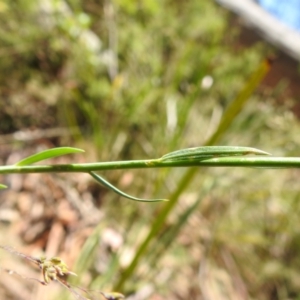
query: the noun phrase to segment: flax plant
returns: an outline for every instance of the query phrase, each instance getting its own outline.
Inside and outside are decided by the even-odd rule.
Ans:
[[[203,199],[212,197],[220,183],[216,179],[228,180],[235,190],[238,185],[231,176],[221,177],[220,173],[239,168],[254,168],[251,174],[262,174],[261,169],[299,168],[300,163],[296,153],[298,128],[285,139],[277,136],[277,130],[272,130],[273,140],[262,129],[271,125],[264,121],[258,122],[258,116],[266,118],[258,101],[252,108],[256,126],[247,127],[247,102],[255,101],[257,88],[269,70],[270,62],[266,60],[256,67],[257,60],[265,55],[262,45],[241,51],[232,48],[235,26],[227,25],[227,14],[210,1],[140,1],[136,3],[128,0],[104,1],[51,1],[46,21],[50,20],[50,30],[40,25],[44,15],[36,8],[38,1],[27,1],[15,5],[12,1],[0,7],[2,23],[0,53],[6,57],[2,64],[3,99],[1,107],[3,126],[10,123],[10,118],[20,125],[3,132],[8,133],[28,127],[41,128],[71,126],[77,132],[54,145],[71,145],[74,140],[79,148],[58,147],[35,154],[11,165],[0,167],[1,180],[0,189],[10,188],[5,185],[5,174],[50,173],[86,173],[95,181],[111,191],[101,204],[106,219],[96,227],[83,246],[72,271],[78,275],[70,277],[63,287],[77,299],[82,299],[72,292],[73,287],[80,286],[82,278],[88,278],[88,287],[97,290],[109,289],[128,295],[137,291],[144,284],[153,284],[158,293],[163,289],[169,289],[166,298],[174,298],[181,284],[159,279],[164,263],[163,259],[172,255],[172,243],[181,248],[177,238],[185,227],[191,229],[189,222],[192,215],[201,220]],[[214,212],[219,218],[216,222],[208,218],[208,231],[218,225],[225,231],[218,236],[213,236],[211,244],[197,240],[200,224],[191,237],[197,248],[205,248],[206,253],[194,263],[201,264],[210,259],[209,250],[216,244],[228,249],[239,240],[228,233],[233,227],[227,226],[231,215],[224,215],[213,206]],[[263,288],[255,286],[260,275],[256,269],[259,259],[255,249],[238,264],[241,271],[246,270],[243,278],[233,274],[232,278],[242,278],[258,300],[258,292],[268,286],[277,285],[281,291],[281,299],[288,299],[299,285],[288,295],[284,293],[285,285],[275,278],[261,280]],[[96,255],[101,254],[101,234],[106,225],[111,226],[115,220],[124,239],[123,247],[109,253],[104,270],[97,267]],[[58,281],[62,266],[53,258],[46,259],[46,263],[39,258],[35,264],[42,270],[43,281]],[[97,153],[90,163],[76,163],[76,154],[72,164],[48,164],[46,160],[58,156],[85,152],[80,147],[87,150],[86,156]],[[270,257],[278,264],[282,263],[286,268],[277,278],[295,283],[297,278],[287,267],[283,249],[270,249]],[[118,177],[121,170],[140,170],[132,183],[130,195],[119,189]],[[291,231],[298,241],[298,233],[291,221],[297,222],[297,213],[290,217],[288,213],[279,219],[285,230],[281,237],[288,246]],[[246,215],[237,209],[235,222],[241,218],[242,228],[248,232],[255,230],[244,221],[248,212],[247,201],[244,197],[237,205],[245,205]],[[169,124],[169,115],[165,119],[164,112],[170,113],[168,105],[177,108],[177,126]],[[28,118],[27,110],[12,106],[21,97],[27,108],[31,108],[35,118]],[[217,265],[228,253],[219,247],[211,261]],[[37,115],[32,99],[46,105],[47,119],[41,111]],[[208,75],[215,81],[211,89],[202,88],[202,80]],[[289,191],[293,201],[290,211],[297,212],[298,195]],[[195,190],[193,201],[185,203],[189,185]],[[250,137],[253,131],[260,133],[265,142]],[[241,183],[257,179],[247,177],[243,170]],[[123,254],[130,248],[132,254],[124,263]],[[93,48],[85,41],[86,36],[94,38]],[[244,244],[240,243],[233,255],[238,256]],[[5,246],[6,251],[19,255],[15,250]],[[294,143],[294,148],[286,146],[284,140]],[[183,298],[192,298],[186,288]],[[211,117],[219,109],[220,119]],[[244,128],[235,130],[238,123],[244,123]],[[245,80],[245,74],[253,73],[249,80]],[[219,205],[219,201],[209,201],[210,205]],[[12,111],[18,111],[18,116],[8,115]],[[272,156],[279,148],[281,152],[279,156]],[[252,268],[256,276],[248,278]],[[247,184],[241,184],[245,190],[249,189]],[[90,276],[82,277],[88,269]],[[199,279],[194,271],[193,280]],[[222,217],[228,221],[221,224]],[[208,175],[214,171],[214,178]],[[180,271],[186,266],[180,265]],[[288,272],[292,278],[288,280]]]
[[[269,66],[269,62],[263,62],[247,83],[244,88],[236,99],[228,108],[223,117],[218,128],[205,146],[179,150],[168,153],[159,158],[143,160],[138,160],[120,161],[57,165],[49,164],[35,165],[51,158],[63,155],[85,152],[81,149],[69,147],[62,147],[46,150],[23,159],[15,164],[10,166],[4,166],[0,167],[0,174],[27,173],[44,173],[63,172],[67,173],[78,172],[83,172],[88,174],[99,183],[110,189],[121,196],[135,201],[146,202],[153,202],[168,201],[168,199],[144,199],[129,195],[120,190],[102,177],[96,172],[108,170],[129,169],[167,168],[182,167],[234,167],[295,168],[300,167],[300,158],[294,158],[272,157],[267,152],[253,148],[248,147],[230,146],[212,146],[226,130],[268,70]],[[147,237],[141,245],[134,258],[115,286],[115,290],[120,290],[124,289],[124,284],[133,274],[140,259],[144,254],[150,243],[159,232],[167,217],[174,207],[178,200],[178,197],[187,186],[195,174],[197,168],[192,168],[187,170],[176,190],[169,197],[170,201],[163,207],[158,218],[156,218]],[[200,202],[198,200],[185,211],[177,224],[169,234],[164,241],[165,247],[170,243],[172,238],[183,226],[184,222],[195,209]],[[3,183],[0,188],[6,187]],[[164,251],[162,247],[160,251]]]

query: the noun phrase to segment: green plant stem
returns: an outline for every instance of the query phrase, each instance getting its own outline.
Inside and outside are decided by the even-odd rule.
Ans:
[[[52,165],[24,166],[20,167],[15,165],[9,166],[4,166],[0,167],[0,174],[27,173],[59,173],[86,172],[108,170],[154,168],[177,167],[194,167],[198,166],[213,167],[250,167],[273,168],[300,168],[300,157],[256,157],[253,156],[249,157],[221,157],[198,161],[174,161],[164,162],[159,160],[161,159],[147,160],[119,161],[113,162],[90,163],[78,164]],[[185,181],[189,181],[189,175]]]

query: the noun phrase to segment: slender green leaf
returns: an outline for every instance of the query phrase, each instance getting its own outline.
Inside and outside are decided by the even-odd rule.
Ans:
[[[228,146],[205,146],[201,147],[189,148],[172,152],[165,155],[161,157],[161,160],[166,161],[176,161],[189,160],[190,162],[195,161],[203,160],[216,157],[220,157],[241,156],[250,154],[257,155],[270,155],[269,153],[253,148],[248,147]]]
[[[107,181],[99,175],[93,172],[89,172],[90,175],[97,181],[121,196],[122,196],[131,200],[142,202],[152,202],[169,201],[166,199],[144,199],[131,196],[121,191]]]
[[[4,189],[8,187],[7,186],[3,184],[0,184],[0,189]]]
[[[23,159],[17,163],[15,164],[18,166],[22,166],[29,165],[51,158],[68,154],[75,153],[80,153],[84,152],[84,150],[76,148],[70,147],[57,147],[59,148],[54,148],[42,151],[33,155]]]

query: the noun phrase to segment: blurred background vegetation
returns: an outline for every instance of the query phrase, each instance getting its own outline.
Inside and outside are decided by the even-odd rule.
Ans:
[[[87,150],[85,155],[77,156],[66,162],[123,160],[159,157],[167,152],[183,148],[205,145],[216,131],[225,110],[250,83],[249,79],[264,60],[277,52],[261,40],[244,44],[245,34],[236,18],[210,0],[162,1],[102,0],[22,0],[10,1],[0,0],[0,163],[15,163],[17,158],[53,146],[77,146]],[[1,193],[1,242],[34,254],[40,251],[62,256],[79,276],[73,284],[97,290],[117,290],[136,300],[149,299],[300,299],[300,272],[298,218],[300,212],[298,170],[226,169],[199,169],[187,176],[189,170],[182,169],[117,171],[105,172],[104,176],[128,193],[141,197],[170,197],[175,205],[161,204],[133,203],[111,193],[78,175],[29,176],[8,176],[0,182],[10,184],[10,189]],[[266,80],[252,94],[240,112],[223,131],[216,144],[256,147],[276,155],[299,156],[299,122],[292,109],[298,106],[296,97],[288,92],[289,78],[282,77],[277,83]],[[7,273],[1,273],[1,293],[8,299],[72,299],[72,295],[53,284],[49,287],[29,287],[27,281],[19,278],[11,286]],[[140,250],[141,254],[133,271],[127,269]],[[149,241],[142,251],[141,246],[148,237]],[[20,262],[13,269],[20,268]]]

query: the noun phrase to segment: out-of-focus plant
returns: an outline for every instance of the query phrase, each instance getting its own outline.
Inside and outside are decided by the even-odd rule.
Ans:
[[[40,280],[36,278],[33,278],[22,275],[15,271],[8,269],[4,269],[0,267],[0,269],[6,272],[11,275],[17,275],[23,279],[35,281],[43,285],[49,285],[52,281],[57,282],[60,284],[74,295],[76,299],[83,300],[90,300],[95,298],[90,298],[89,291],[83,288],[78,287],[74,287],[69,284],[66,279],[68,275],[76,276],[76,274],[70,271],[68,267],[64,261],[59,257],[45,258],[47,257],[36,258],[17,251],[11,247],[5,246],[0,246],[0,248],[10,253],[21,257],[28,261],[29,261],[36,265],[40,269],[42,274],[43,280]],[[115,292],[98,292],[98,294],[102,296],[108,300],[120,300],[126,298],[121,293]],[[89,298],[85,297],[83,293],[87,294]]]

